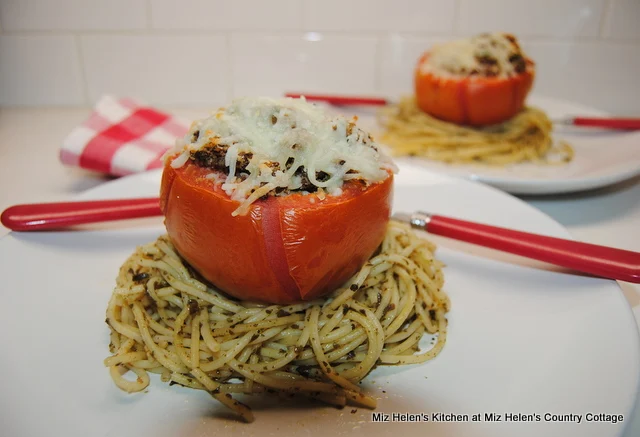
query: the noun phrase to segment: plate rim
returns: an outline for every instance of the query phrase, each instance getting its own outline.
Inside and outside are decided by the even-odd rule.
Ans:
[[[407,165],[418,171],[427,173],[446,183],[465,186],[476,186],[483,190],[487,190],[498,196],[525,208],[528,212],[536,215],[535,222],[543,218],[553,224],[567,238],[574,239],[569,230],[563,225],[547,214],[524,201],[504,191],[489,185],[471,180],[459,178],[430,171],[415,165]],[[95,193],[112,187],[125,186],[138,179],[153,182],[163,170],[157,169],[138,173],[111,180],[71,196],[71,200],[83,200],[107,198],[100,195],[95,198]],[[633,394],[633,399],[628,408],[624,413],[625,419],[620,429],[620,436],[625,434],[631,421],[630,416],[640,401],[640,379],[639,377]],[[615,284],[616,292],[619,298],[624,301],[626,312],[631,319],[635,321],[630,304],[626,299],[618,282],[610,280],[606,281],[611,285]],[[637,329],[632,335],[635,339],[635,355],[640,357],[640,333]],[[14,232],[10,232],[0,238],[0,246],[7,243],[7,237]],[[640,370],[640,366],[636,366],[636,370]]]
[[[423,158],[395,157],[409,162],[413,161],[418,165],[431,172],[450,177],[480,182],[511,194],[520,195],[545,195],[564,194],[582,192],[610,186],[633,178],[640,175],[640,165],[634,167],[633,165],[623,166],[622,170],[595,177],[587,175],[562,179],[545,180],[542,176],[538,179],[532,178],[511,179],[493,175],[487,175],[477,172],[478,167],[465,169],[463,165],[459,167],[459,174],[444,168],[429,167],[429,164],[440,164]],[[533,92],[527,99],[526,103],[534,106],[541,107],[548,112],[544,107],[548,105],[565,106],[572,109],[565,111],[564,116],[578,115],[593,116],[610,116],[611,112],[600,110],[592,106]]]

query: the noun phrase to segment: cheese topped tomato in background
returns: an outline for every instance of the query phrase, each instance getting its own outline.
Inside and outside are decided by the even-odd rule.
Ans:
[[[524,106],[525,100],[532,86],[535,74],[534,62],[528,59],[514,36],[506,33],[481,34],[471,38],[453,41],[436,46],[420,58],[415,71],[415,94],[417,104],[421,110],[437,118],[460,125],[481,126],[490,125],[504,122],[516,115]]]

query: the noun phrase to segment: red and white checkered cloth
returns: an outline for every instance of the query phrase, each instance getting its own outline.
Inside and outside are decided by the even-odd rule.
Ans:
[[[64,164],[118,176],[140,172],[161,167],[162,163],[160,159],[166,150],[174,145],[176,138],[183,136],[188,130],[189,122],[146,106],[127,98],[117,99],[111,96],[104,96],[98,102],[91,116],[81,125],[75,128],[64,140],[60,154],[60,159]]]

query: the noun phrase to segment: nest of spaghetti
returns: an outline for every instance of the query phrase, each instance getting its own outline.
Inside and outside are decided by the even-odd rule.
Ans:
[[[434,258],[434,246],[402,224],[390,222],[384,240],[379,249],[359,271],[341,288],[321,299],[288,305],[270,305],[239,301],[225,295],[199,277],[176,252],[167,236],[161,236],[155,242],[139,247],[120,269],[116,287],[109,302],[106,321],[111,330],[110,357],[104,360],[116,385],[127,392],[140,392],[150,384],[149,372],[159,374],[162,381],[205,391],[249,422],[253,420],[251,409],[233,397],[237,394],[277,394],[287,396],[303,396],[341,407],[347,404],[375,408],[376,400],[362,391],[358,383],[378,365],[418,364],[434,358],[445,347],[449,299],[442,289],[444,281],[441,263]],[[422,350],[418,344],[428,338],[431,333],[431,346]]]
[[[567,142],[554,143],[552,135],[553,124],[546,114],[537,108],[526,107],[503,123],[480,127],[465,126],[441,120],[422,111],[417,105],[414,97],[403,97],[399,103],[384,108],[380,113],[379,122],[384,129],[380,142],[389,146],[394,156],[415,156],[437,161],[453,164],[475,163],[496,166],[506,166],[512,164],[527,162],[556,165],[570,162],[575,154],[572,148]]]

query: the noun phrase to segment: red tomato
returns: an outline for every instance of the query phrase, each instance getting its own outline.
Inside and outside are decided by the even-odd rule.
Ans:
[[[501,123],[511,118],[523,108],[525,100],[532,86],[535,74],[533,63],[528,60],[526,70],[511,77],[485,77],[479,76],[457,77],[441,77],[428,72],[424,72],[421,66],[428,61],[429,54],[425,53],[420,59],[415,71],[415,94],[418,107],[428,114],[443,120],[462,125],[481,126]]]
[[[189,162],[177,170],[166,164],[162,178],[160,200],[168,235],[178,251],[201,275],[221,290],[240,299],[261,301],[271,303],[289,303],[316,298],[341,286],[367,261],[383,240],[390,214],[392,195],[392,173],[384,181],[364,187],[360,182],[346,182],[340,196],[326,196],[323,201],[315,194],[304,195],[296,193],[280,197],[272,197],[254,202],[246,215],[233,217],[231,213],[239,206],[239,202],[230,199],[221,188],[204,176],[212,171]]]

